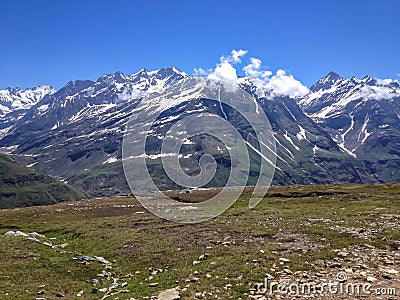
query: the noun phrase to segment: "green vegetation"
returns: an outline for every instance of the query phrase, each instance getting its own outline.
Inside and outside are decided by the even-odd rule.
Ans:
[[[58,181],[48,176],[39,174],[28,168],[18,164],[10,157],[0,153],[0,208],[4,208],[21,207],[35,205],[43,205],[54,204],[59,202],[87,198],[86,194],[64,183]]]
[[[0,211],[0,299],[32,299],[39,297],[55,300],[57,292],[69,299],[75,299],[78,292],[83,290],[83,299],[101,299],[106,293],[100,289],[111,287],[112,278],[118,278],[119,283],[126,282],[129,293],[122,293],[106,299],[140,299],[156,295],[163,290],[179,286],[181,299],[194,299],[197,293],[204,293],[200,299],[247,299],[250,290],[256,282],[263,282],[266,272],[278,277],[284,267],[279,258],[285,258],[291,261],[284,263],[293,272],[321,272],[328,268],[328,272],[336,273],[325,265],[336,259],[338,252],[367,244],[370,254],[375,249],[381,254],[386,251],[398,251],[400,237],[397,212],[400,206],[400,184],[383,184],[379,185],[329,185],[272,187],[261,204],[251,211],[247,207],[251,189],[247,188],[245,192],[229,210],[213,220],[196,224],[177,224],[160,219],[148,212],[133,198],[121,197],[75,201],[53,205]],[[9,237],[3,236],[8,230],[41,233],[54,245],[68,244],[62,249],[71,253],[59,253],[49,247],[23,237]],[[105,269],[104,264],[94,261],[85,262],[72,259],[77,255],[101,256],[112,262],[111,277],[98,275]],[[178,196],[184,201],[200,201],[213,191],[195,191]],[[371,258],[364,268],[371,268],[371,272],[378,272],[381,266]],[[399,265],[398,259],[389,267],[396,269]],[[43,296],[37,296],[39,290],[44,290]],[[93,287],[98,289],[96,294],[91,294]],[[150,283],[159,283],[154,287],[150,287]],[[347,261],[341,261],[344,268]]]

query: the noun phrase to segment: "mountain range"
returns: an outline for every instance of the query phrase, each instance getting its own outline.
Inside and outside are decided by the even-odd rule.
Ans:
[[[345,79],[332,72],[311,86],[309,94],[301,97],[278,96],[266,87],[264,82],[256,78],[242,77],[238,79],[239,85],[251,94],[265,112],[273,129],[277,151],[276,172],[272,183],[277,185],[350,182],[355,183],[366,183],[400,181],[400,86],[398,81],[373,79],[369,77]],[[156,92],[171,84],[191,76],[172,67],[153,71],[143,69],[131,76],[118,72],[101,76],[96,81],[84,80],[71,81],[57,91],[50,87],[39,87],[26,90],[11,88],[0,92],[0,147],[15,156],[24,157],[24,161],[36,170],[65,181],[98,197],[129,192],[123,171],[121,150],[124,131],[132,112],[146,93]],[[149,143],[147,160],[150,172],[162,189],[177,188],[162,172],[159,148],[162,135],[178,120],[198,112],[209,112],[227,118],[245,135],[251,134],[248,126],[228,107],[218,105],[209,99],[199,99],[194,96],[190,101],[178,103],[171,109],[162,113],[154,125],[154,130],[148,139]],[[197,160],[203,153],[211,153],[220,166],[215,178],[209,185],[222,186],[230,163],[223,145],[208,138],[199,138],[182,150],[187,160],[183,162],[189,175],[198,172]],[[251,170],[248,184],[254,184],[257,173],[256,163]],[[252,153],[253,160],[257,163],[257,153]]]

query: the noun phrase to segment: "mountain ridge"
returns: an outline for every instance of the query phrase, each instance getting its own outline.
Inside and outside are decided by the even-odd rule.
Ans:
[[[37,160],[35,167],[42,172],[67,180],[77,187],[88,190],[94,195],[110,195],[128,191],[123,174],[121,160],[121,148],[124,130],[132,111],[146,93],[160,91],[169,84],[190,76],[173,67],[150,71],[142,69],[131,75],[117,72],[100,76],[96,81],[84,80],[71,81],[55,93],[44,97],[27,111],[0,141],[0,147],[15,147],[14,154],[29,155]],[[345,79],[336,73],[331,72],[311,87],[308,95],[295,99],[284,96],[275,96],[260,79],[246,77],[237,79],[240,86],[250,92],[266,113],[273,129],[277,145],[277,171],[273,184],[363,182],[368,183],[388,181],[391,177],[377,157],[373,157],[371,149],[359,147],[355,154],[350,145],[352,140],[342,141],[338,139],[348,130],[351,120],[346,120],[347,111],[351,106],[343,105],[338,113],[339,121],[327,113],[320,113],[325,109],[333,112],[341,102],[348,104],[362,95],[357,108],[362,109],[362,99],[383,92],[397,91],[398,82],[393,82],[374,80],[369,77]],[[205,99],[193,99],[186,103],[177,104],[176,108],[161,117],[159,124],[172,124],[170,120],[183,118],[193,112],[209,112],[221,115],[221,110]],[[365,141],[372,137],[369,123],[362,129],[366,119],[364,114],[363,123],[356,117],[356,131],[346,137],[358,138],[358,142]],[[392,168],[397,167],[397,149],[394,145],[385,150],[391,160]],[[154,134],[153,142],[157,145],[157,138],[163,131],[161,125]],[[335,129],[332,124],[340,122],[340,116],[344,123]],[[157,170],[159,161],[155,160],[151,165]],[[232,113],[233,122],[239,122]],[[347,99],[353,95],[354,99]]]
[[[53,204],[65,201],[76,200],[87,198],[86,194],[62,182],[56,180],[48,176],[40,174],[28,168],[18,164],[16,162],[12,157],[0,153],[0,209],[8,208],[21,207],[35,205],[44,205]]]

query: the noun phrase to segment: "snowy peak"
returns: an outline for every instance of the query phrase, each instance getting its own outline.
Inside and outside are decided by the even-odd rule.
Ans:
[[[321,79],[311,87],[309,94],[299,99],[298,103],[303,110],[316,121],[338,113],[345,107],[351,103],[354,105],[361,101],[376,100],[388,100],[400,97],[400,86],[398,80],[386,79],[374,79],[367,75],[361,79],[354,77],[349,79],[343,78],[331,71],[327,76]]]
[[[313,85],[310,89],[311,92],[316,92],[320,90],[326,90],[328,89],[338,81],[343,79],[341,76],[336,73],[332,71],[331,71],[324,77],[320,79],[317,83]]]
[[[189,77],[186,73],[180,71],[174,67],[164,68],[157,70],[149,71],[145,68],[141,69],[139,72],[129,75],[123,73],[119,71],[113,74],[105,74],[98,78],[97,83],[120,84],[130,83],[134,84],[138,84],[141,90],[148,88],[149,86],[157,84],[157,81],[162,80],[166,83],[170,83],[174,81]]]
[[[252,139],[252,130],[234,110],[198,96],[201,89],[197,85],[188,91],[184,91],[175,98],[145,97],[149,93],[161,91],[171,83],[190,77],[174,67],[155,70],[143,69],[133,74],[126,74],[120,71],[100,76],[97,80],[79,80],[70,82],[57,92],[46,96],[27,111],[0,125],[0,147],[7,147],[16,153],[34,155],[38,162],[35,167],[54,176],[61,176],[76,185],[104,195],[121,192],[126,186],[121,165],[121,145],[131,114],[141,110],[147,114],[157,114],[163,111],[148,134],[149,150],[148,157],[158,166],[155,160],[160,158],[157,152],[162,141],[173,123],[190,115],[209,113],[219,115],[238,127],[247,141]],[[398,81],[373,79],[367,76],[361,79],[355,77],[346,79],[333,71],[315,83],[306,96],[294,99],[274,92],[274,85],[257,78],[247,77],[238,77],[238,84],[252,94],[270,121],[277,150],[276,161],[277,171],[274,184],[352,182],[367,182],[400,180],[400,122],[400,102],[395,98],[400,92]],[[189,140],[185,159],[192,157],[197,167],[197,155],[202,152]],[[224,158],[219,147],[212,147],[201,139],[200,143]],[[107,165],[107,175],[102,170],[103,165]],[[136,123],[138,131],[143,124]],[[227,171],[231,165],[222,165]],[[17,94],[17,90],[7,92]],[[224,164],[225,158],[220,161]]]
[[[179,78],[181,79],[185,77],[190,77],[186,73],[181,71],[174,67],[170,67],[168,68],[162,68],[158,70],[152,72],[148,72],[153,75],[154,75],[155,78],[166,78],[168,77]]]
[[[80,121],[86,118],[96,117],[104,112],[115,109],[116,106],[123,105],[141,98],[147,93],[155,92],[161,90],[167,85],[189,76],[185,73],[180,71],[173,67],[150,71],[143,69],[131,75],[118,71],[113,74],[105,74],[99,77],[96,81],[86,80],[69,81],[65,86],[55,93],[48,97],[43,98],[40,102],[35,102],[30,111],[23,116],[21,122],[28,124],[32,122],[37,122],[41,127],[46,126],[50,128],[55,129],[67,124]]]
[[[339,147],[344,151],[352,155],[363,155],[363,148],[367,143],[371,144],[370,140],[378,137],[383,134],[391,134],[397,125],[400,114],[400,85],[397,80],[389,79],[376,79],[366,76],[361,79],[354,77],[349,79],[343,78],[332,72],[312,86],[310,94],[298,100],[299,105],[306,114],[329,131],[332,139],[336,141]]]
[[[4,115],[11,112],[19,110],[26,110],[28,109],[37,103],[45,96],[51,94],[55,94],[56,90],[50,86],[37,86],[37,87],[25,89],[15,88],[8,88],[4,90],[0,90],[0,115]]]
[[[255,95],[259,99],[263,98],[268,99],[272,99],[273,97],[271,96],[272,92],[272,90],[268,87],[266,83],[260,79],[251,77],[240,77],[238,78],[239,86],[241,87],[251,94]]]

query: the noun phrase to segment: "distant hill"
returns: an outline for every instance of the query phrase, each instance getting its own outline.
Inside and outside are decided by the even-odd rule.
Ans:
[[[85,193],[57,180],[45,175],[40,174],[24,166],[17,164],[15,160],[9,156],[4,154],[0,154],[0,208],[4,209],[5,208],[22,207],[36,205],[47,205],[61,202],[86,198],[88,197]]]

